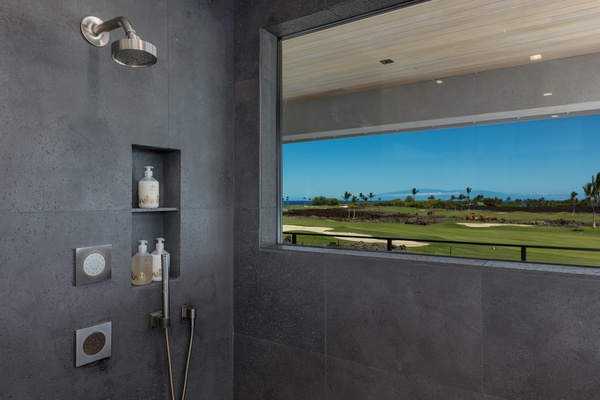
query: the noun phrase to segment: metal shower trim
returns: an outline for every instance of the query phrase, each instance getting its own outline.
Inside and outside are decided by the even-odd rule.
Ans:
[[[98,47],[104,47],[110,40],[110,34],[108,32],[122,27],[128,39],[122,39],[114,42],[111,47],[113,60],[119,64],[131,67],[145,67],[154,65],[157,61],[156,52],[156,48],[153,44],[143,40],[137,35],[130,22],[127,18],[120,16],[112,19],[105,22],[94,16],[86,16],[82,21],[80,25],[81,32],[85,39],[91,44]]]

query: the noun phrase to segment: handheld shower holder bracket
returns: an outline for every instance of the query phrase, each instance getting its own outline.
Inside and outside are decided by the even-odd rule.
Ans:
[[[186,304],[181,307],[182,315],[182,319],[195,319],[196,315],[196,309],[190,304]]]
[[[162,311],[158,311],[156,312],[150,313],[150,328],[159,327],[165,328],[165,329],[170,327],[170,318],[168,317],[163,317],[163,313]]]

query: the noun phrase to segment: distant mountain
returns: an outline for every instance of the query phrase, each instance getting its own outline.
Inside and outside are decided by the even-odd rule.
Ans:
[[[538,199],[542,197],[548,200],[566,200],[570,199],[570,194],[552,193],[510,193],[485,190],[479,190],[473,189],[470,194],[470,198],[472,199],[479,195],[490,198],[497,198],[505,200],[509,197],[513,200],[516,199]],[[432,195],[437,199],[448,200],[453,195],[458,198],[460,194],[467,195],[465,189],[448,190],[424,188],[420,188],[416,196],[416,200],[425,200]],[[399,199],[403,200],[408,196],[412,196],[412,189],[405,189],[405,190],[376,194],[373,200],[378,200],[387,201],[395,199]]]

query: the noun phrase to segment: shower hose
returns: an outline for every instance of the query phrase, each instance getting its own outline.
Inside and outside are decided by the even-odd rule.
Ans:
[[[190,316],[190,337],[187,357],[182,394],[181,400],[185,400],[185,396],[186,392],[190,363],[192,351],[193,340],[195,325],[195,309],[192,309]],[[169,327],[164,328],[167,353],[168,367],[169,378],[170,386],[171,400],[176,400],[175,396],[174,387],[171,352],[169,334]]]

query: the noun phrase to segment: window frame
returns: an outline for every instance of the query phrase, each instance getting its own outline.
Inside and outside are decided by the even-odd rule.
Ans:
[[[259,211],[259,248],[264,251],[294,251],[342,255],[371,258],[383,258],[411,262],[430,262],[437,264],[464,266],[476,266],[585,275],[600,276],[600,268],[594,267],[548,264],[529,262],[466,258],[438,255],[427,255],[385,252],[371,252],[359,250],[342,250],[307,246],[287,245],[282,242],[282,161],[282,137],[281,132],[282,124],[281,89],[282,81],[281,44],[283,39],[318,30],[326,29],[331,26],[414,4],[424,0],[415,0],[376,10],[367,11],[349,18],[330,21],[331,17],[327,15],[316,14],[264,28],[260,30],[259,81],[260,148],[259,155],[260,164]],[[560,112],[577,112],[578,110],[567,107],[559,107]],[[600,101],[591,105],[600,115]],[[592,113],[587,108],[581,115]],[[498,116],[506,117],[504,113]]]

